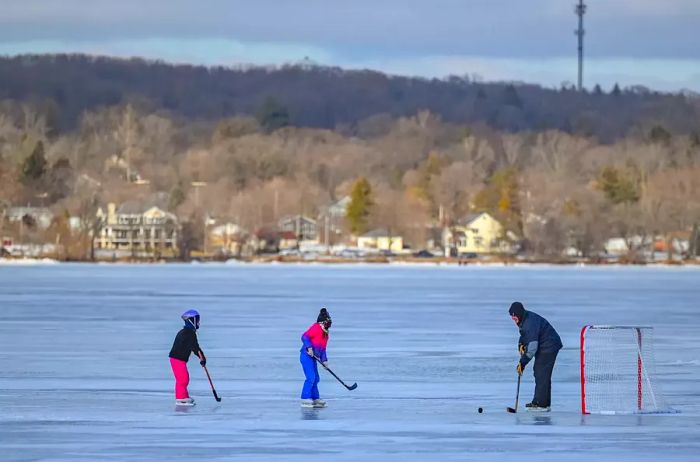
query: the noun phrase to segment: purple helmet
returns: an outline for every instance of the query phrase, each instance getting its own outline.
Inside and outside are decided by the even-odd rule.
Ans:
[[[185,322],[191,324],[195,329],[199,329],[200,315],[197,310],[191,309],[184,312],[181,317]]]

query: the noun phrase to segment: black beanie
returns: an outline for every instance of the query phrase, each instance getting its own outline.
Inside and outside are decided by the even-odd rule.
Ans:
[[[331,318],[326,308],[322,308],[317,318],[317,322],[324,322],[330,319],[332,319]]]
[[[509,314],[512,316],[517,316],[521,322],[524,316],[525,310],[525,309],[522,303],[520,302],[513,302],[510,307],[509,310]]]

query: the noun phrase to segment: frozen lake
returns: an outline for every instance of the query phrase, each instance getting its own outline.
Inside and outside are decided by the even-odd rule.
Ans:
[[[183,460],[515,460],[700,460],[700,268],[475,267],[274,265],[72,265],[0,266],[0,407],[0,444],[2,461]],[[585,416],[580,415],[579,332],[584,324],[631,324],[655,326],[657,367],[665,397],[681,415]],[[553,412],[545,415],[507,414],[504,408],[514,405],[518,333],[506,310],[514,299],[551,320],[566,345],[559,355],[553,378]],[[357,382],[359,387],[350,393],[322,370],[321,395],[329,401],[328,409],[301,410],[298,403],[303,377],[299,363],[300,336],[325,304],[334,318],[328,352],[331,368],[348,383]],[[190,307],[202,312],[201,344],[208,357],[208,367],[223,402],[215,403],[203,370],[192,359],[190,392],[199,404],[183,412],[175,409],[172,376],[167,355],[181,323],[179,314]],[[534,386],[531,365],[522,379],[521,405],[531,399]]]

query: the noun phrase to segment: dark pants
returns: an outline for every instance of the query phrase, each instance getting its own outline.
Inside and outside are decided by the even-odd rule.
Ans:
[[[534,363],[535,391],[533,403],[541,407],[549,407],[551,404],[551,377],[558,352],[548,353],[541,352],[536,354]]]

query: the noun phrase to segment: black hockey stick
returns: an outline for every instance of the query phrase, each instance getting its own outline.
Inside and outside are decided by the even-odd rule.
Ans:
[[[217,402],[221,402],[221,398],[217,393],[212,382],[210,375],[206,366],[207,365],[202,365],[203,369],[204,369],[211,387],[214,397]],[[200,361],[202,357],[200,352],[200,354]]]
[[[521,380],[521,376],[519,373],[518,377],[517,386],[515,405],[515,408],[507,407],[507,412],[512,413],[517,413],[519,397],[519,393]]]
[[[346,384],[329,368],[317,357],[314,354],[313,358],[319,363],[334,377],[346,388],[349,390],[353,390],[357,388],[357,383],[353,383],[350,387]]]

